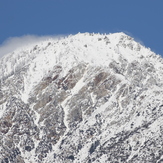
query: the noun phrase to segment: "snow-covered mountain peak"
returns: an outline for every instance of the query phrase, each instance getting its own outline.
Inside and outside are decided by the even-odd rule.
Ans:
[[[54,65],[60,65],[63,69],[63,75],[67,73],[71,68],[72,66],[76,66],[80,63],[85,63],[93,66],[97,66],[108,67],[112,60],[118,64],[122,61],[120,60],[125,60],[130,63],[134,61],[142,61],[141,57],[145,57],[144,61],[149,62],[150,58],[149,56],[151,55],[155,58],[155,54],[138,43],[134,41],[134,39],[127,35],[123,33],[108,34],[102,34],[78,33],[78,34],[60,38],[58,39],[50,39],[43,41],[38,42],[38,44],[33,44],[23,47],[21,47],[14,52],[5,56],[0,60],[1,64],[0,74],[3,77],[9,76],[20,70],[20,68],[26,69],[24,77],[25,84],[24,89],[22,92],[22,96],[25,101],[28,99],[28,95],[32,88],[49,72],[53,69]]]
[[[163,146],[162,136],[163,134],[162,126],[163,88],[163,59],[137,42],[129,36],[123,33],[108,34],[78,33],[78,34],[60,38],[41,41],[36,44],[27,45],[16,50],[0,59],[0,162],[38,162],[56,163],[60,162],[73,163],[83,162],[87,163],[104,162],[121,162],[125,163],[140,162],[160,162],[163,156],[159,149]],[[153,143],[153,146],[148,145]]]
[[[28,65],[32,60],[32,64],[36,60],[45,60],[53,64],[54,63],[72,62],[75,61],[80,62],[84,61],[89,63],[104,66],[108,64],[108,60],[118,60],[119,57],[122,56],[127,59],[134,60],[138,58],[142,57],[142,52],[145,57],[151,53],[148,49],[144,48],[138,43],[137,43],[130,37],[123,33],[118,33],[106,35],[106,34],[101,35],[101,34],[80,33],[75,35],[71,35],[67,37],[58,39],[51,39],[44,41],[40,42],[36,45],[32,44],[24,47],[22,47],[11,54],[6,55],[0,60],[2,65],[6,67],[5,72],[0,72],[5,74],[11,73],[13,70],[12,62],[14,62],[14,68],[19,67],[19,63],[20,64],[25,61],[24,65]],[[12,64],[7,66],[5,62]],[[126,55],[126,50],[128,52]]]

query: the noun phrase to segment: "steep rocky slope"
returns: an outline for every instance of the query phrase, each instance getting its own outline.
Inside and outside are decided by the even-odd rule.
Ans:
[[[92,34],[86,33],[67,37],[56,40],[50,39],[46,41],[40,42],[36,45],[32,45],[18,49],[11,54],[4,56],[0,61],[0,161],[3,163],[31,163],[35,162],[56,163],[119,163],[163,163],[163,59],[138,43],[128,36],[123,33],[117,33],[108,35]]]

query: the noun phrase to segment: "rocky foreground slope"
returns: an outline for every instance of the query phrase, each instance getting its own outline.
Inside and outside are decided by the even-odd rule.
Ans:
[[[128,36],[123,33],[118,33],[107,35],[93,34],[85,33],[55,40],[51,39],[40,42],[36,45],[31,45],[26,47],[22,47],[14,52],[3,57],[0,61],[0,159],[1,163],[83,163],[159,163],[163,162],[163,59],[138,43]]]

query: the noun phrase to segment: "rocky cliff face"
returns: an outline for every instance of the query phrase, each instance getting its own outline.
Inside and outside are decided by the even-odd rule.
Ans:
[[[163,162],[163,65],[163,59],[133,40],[132,38],[122,33],[110,34],[111,35],[90,34],[86,33],[84,34],[79,34],[58,40],[48,40],[37,44],[22,48],[12,53],[7,55],[0,60],[0,148],[0,161],[3,163],[39,163],[43,162],[48,163],[95,163],[100,162],[105,163],[151,163],[159,163]]]

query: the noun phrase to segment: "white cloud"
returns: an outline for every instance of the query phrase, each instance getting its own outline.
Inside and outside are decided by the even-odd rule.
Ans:
[[[22,47],[26,45],[33,44],[33,43],[38,42],[49,39],[50,38],[58,39],[57,38],[63,37],[63,35],[58,35],[48,36],[44,36],[28,35],[24,35],[26,36],[17,37],[13,37],[9,38],[0,45],[0,58],[6,54],[7,54],[17,49],[18,48]]]

